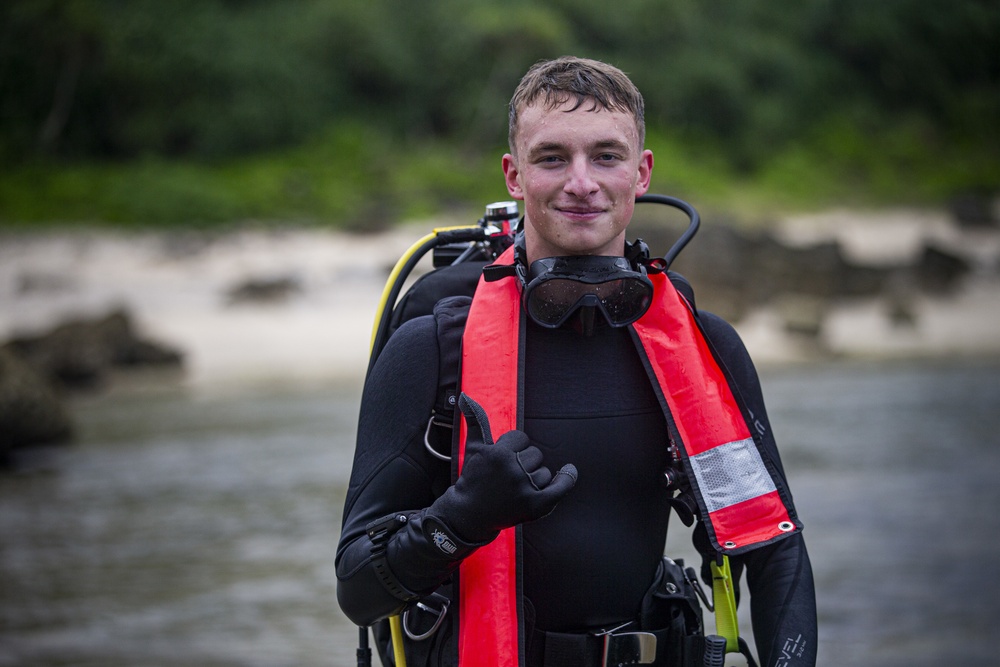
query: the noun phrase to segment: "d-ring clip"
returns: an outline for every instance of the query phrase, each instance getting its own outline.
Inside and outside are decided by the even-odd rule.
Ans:
[[[424,436],[424,440],[425,448],[435,457],[443,461],[450,461],[452,457],[442,454],[433,448],[429,440],[431,429],[435,424],[433,413],[428,422]]]
[[[430,597],[440,604],[440,609],[435,609],[427,605],[422,601],[417,603],[415,607],[420,610],[437,616],[431,628],[427,631],[421,634],[416,634],[411,631],[408,626],[408,622],[410,614],[413,608],[408,609],[403,613],[402,620],[403,629],[408,638],[414,641],[424,641],[433,635],[439,628],[448,610],[450,604],[450,600],[444,596],[436,593]]]

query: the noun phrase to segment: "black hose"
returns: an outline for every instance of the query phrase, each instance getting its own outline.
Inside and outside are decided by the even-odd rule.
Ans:
[[[667,269],[696,234],[700,226],[700,217],[694,207],[682,200],[671,196],[655,194],[647,194],[636,198],[636,203],[658,203],[674,207],[686,213],[690,221],[688,227],[663,257],[664,265],[663,270]]]
[[[369,645],[368,628],[359,625],[359,645],[356,653],[357,657],[357,667],[372,667],[372,653]]]

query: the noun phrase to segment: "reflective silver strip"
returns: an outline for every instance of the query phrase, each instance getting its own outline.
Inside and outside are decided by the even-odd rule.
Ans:
[[[775,491],[776,487],[767,470],[751,437],[718,446],[691,457],[690,462],[707,508],[711,512]]]

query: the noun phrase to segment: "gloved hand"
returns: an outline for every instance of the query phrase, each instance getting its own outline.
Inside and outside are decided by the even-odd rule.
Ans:
[[[494,539],[500,530],[546,516],[575,485],[578,473],[574,465],[568,463],[554,475],[542,463],[542,454],[522,431],[513,430],[504,434],[494,443],[485,409],[463,393],[459,398],[459,406],[465,416],[468,428],[463,466],[458,481],[433,503],[427,513],[444,521],[462,540],[473,543],[483,543]]]

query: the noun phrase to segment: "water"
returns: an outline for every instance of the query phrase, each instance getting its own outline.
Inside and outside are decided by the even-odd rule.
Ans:
[[[337,609],[333,558],[353,447],[357,387],[315,385],[220,393],[179,388],[121,392],[76,403],[81,440],[30,472],[0,476],[0,665],[51,666],[355,666],[356,631]],[[1000,363],[991,361],[864,363],[855,362],[774,368],[763,371],[767,399],[810,548],[818,587],[821,628],[820,665],[882,665],[998,664],[986,638],[1000,615],[996,508],[1000,506]]]
[[[357,405],[356,390],[333,388],[208,396],[160,392],[89,401],[77,406],[82,441],[56,459],[56,470],[0,479],[0,665],[152,665],[259,666],[347,664],[356,635],[336,608],[333,560],[343,498],[350,469]]]
[[[770,412],[793,484],[797,507],[806,520],[806,534],[816,573],[820,610],[822,664],[867,665],[1000,665],[989,639],[1000,614],[1000,569],[1000,514],[1000,483],[1000,364],[969,361],[913,364],[843,364],[777,372],[767,377]]]

